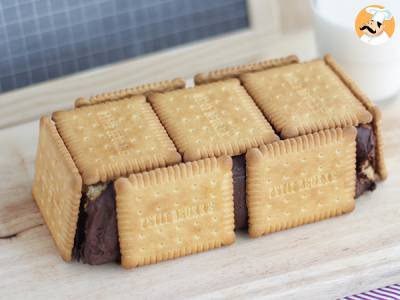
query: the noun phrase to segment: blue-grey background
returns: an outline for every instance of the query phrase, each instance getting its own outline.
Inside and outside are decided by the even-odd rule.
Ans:
[[[0,92],[6,91],[87,69],[198,40],[241,29],[248,26],[246,0],[0,0]]]

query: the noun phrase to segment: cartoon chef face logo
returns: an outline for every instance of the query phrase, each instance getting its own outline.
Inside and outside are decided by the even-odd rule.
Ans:
[[[394,18],[389,10],[382,6],[378,5],[371,5],[361,10],[358,15],[356,19],[355,26],[356,32],[360,39],[364,42],[370,45],[379,45],[385,43],[390,39],[393,34],[395,26]]]

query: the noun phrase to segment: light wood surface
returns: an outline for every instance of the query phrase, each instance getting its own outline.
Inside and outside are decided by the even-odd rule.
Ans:
[[[208,252],[127,271],[115,264],[94,267],[74,262],[65,264],[58,254],[47,229],[31,197],[31,185],[33,174],[33,165],[38,136],[38,121],[20,123],[60,107],[72,105],[71,99],[81,94],[75,87],[80,86],[88,95],[119,85],[129,85],[123,74],[135,73],[130,63],[116,67],[79,75],[14,92],[14,100],[7,98],[9,94],[0,96],[0,119],[4,124],[21,124],[0,130],[0,299],[93,299],[142,299],[179,299],[191,297],[215,299],[242,299],[268,296],[268,299],[333,299],[400,281],[400,201],[400,121],[400,98],[382,106],[384,139],[386,144],[386,159],[389,175],[388,180],[380,184],[375,192],[366,195],[357,200],[356,209],[353,213],[343,216],[254,239],[249,239],[245,233],[240,233],[235,244]],[[315,55],[310,31],[279,41],[266,56],[296,53],[302,58],[309,58]],[[173,70],[155,67],[143,73],[149,78],[161,72],[168,78],[176,75]],[[34,102],[17,103],[21,97],[30,97]],[[18,111],[18,107],[24,107],[28,117]],[[174,62],[164,62],[172,67]],[[188,63],[194,59],[187,56]]]

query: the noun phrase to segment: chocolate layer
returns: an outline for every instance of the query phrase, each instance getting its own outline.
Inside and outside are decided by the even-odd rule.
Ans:
[[[74,248],[74,255],[77,259],[89,264],[95,265],[118,261],[120,260],[120,256],[115,204],[115,190],[111,182],[96,200],[89,200],[86,196],[82,198],[76,238]],[[360,125],[357,129],[357,151],[356,172],[357,176],[356,181],[356,197],[358,197],[366,191],[375,189],[376,185],[374,178],[375,160],[375,137],[371,125]],[[246,202],[246,166],[245,155],[232,156],[233,166],[232,170],[233,174],[235,229],[244,229],[248,227],[248,212]]]
[[[356,197],[358,197],[366,191],[371,191],[376,188],[375,177],[375,163],[376,159],[375,146],[375,136],[371,125],[361,125],[357,127],[356,156]]]
[[[74,251],[74,255],[76,259],[88,264],[95,265],[118,261],[120,260],[120,256],[115,205],[115,192],[112,182],[107,187],[95,200],[91,200],[86,196],[82,197],[77,233],[75,240]],[[235,229],[242,229],[247,228],[247,224],[248,216],[246,202],[246,168],[245,155],[233,156],[233,166],[234,202],[235,224]]]
[[[248,212],[246,202],[246,166],[245,155],[232,156],[233,164],[232,170],[233,174],[233,179],[234,201],[235,226],[235,229],[244,229],[248,227]]]
[[[109,183],[107,187],[95,200],[91,200],[86,196],[82,197],[77,231],[74,248],[74,255],[77,260],[93,265],[97,265],[120,260],[120,255],[118,237],[115,200],[115,193],[113,183]]]

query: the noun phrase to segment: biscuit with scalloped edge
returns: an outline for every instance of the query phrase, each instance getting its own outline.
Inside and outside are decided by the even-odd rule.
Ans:
[[[314,132],[325,129],[338,127],[355,126],[372,122],[372,115],[360,102],[329,66],[322,60],[315,60],[306,63],[294,64],[255,73],[244,74],[240,77],[246,89],[274,127],[283,138],[287,138]]]
[[[344,71],[333,59],[331,55],[326,55],[324,58],[327,64],[338,76],[364,106],[373,116],[372,125],[375,136],[376,142],[376,165],[377,169],[376,171],[379,176],[379,180],[383,180],[387,178],[387,171],[384,159],[384,146],[382,134],[381,123],[381,112],[378,107],[376,107],[368,97],[355,83]]]
[[[150,95],[149,100],[161,121],[183,157],[184,161],[191,161],[207,157],[226,155],[232,156],[245,153],[247,149],[260,146],[278,139],[270,125],[237,79],[230,79],[223,81],[202,85],[191,88],[164,93]]]
[[[75,107],[79,107],[102,103],[110,101],[115,101],[127,98],[138,95],[148,95],[152,93],[159,92],[171,91],[177,89],[181,89],[185,87],[185,82],[182,78],[177,78],[173,80],[168,80],[145,84],[130,88],[100,94],[87,98],[82,97],[75,100]]]
[[[122,266],[128,268],[155,263],[231,244],[235,241],[233,205],[232,162],[230,157],[225,156],[218,158],[211,158],[172,166],[132,175],[128,178],[120,178],[115,183],[118,226]]]
[[[146,101],[144,96],[137,96],[127,99],[83,107],[67,111],[61,111],[53,113],[53,118],[59,132],[78,168],[86,185],[110,181],[122,176],[126,176],[134,172],[139,172],[176,163],[181,161],[181,157],[151,107]]]
[[[246,155],[247,171],[247,202],[249,214],[249,235],[255,237],[328,218],[352,211],[355,206],[356,145],[355,140],[357,130],[353,127],[330,129],[311,134],[279,141],[271,144],[249,150]]]
[[[82,179],[72,159],[59,135],[53,122],[48,117],[42,117],[40,121],[40,127],[39,142],[35,164],[35,173],[32,191],[33,197],[38,206],[40,211],[58,249],[62,257],[66,262],[71,260],[78,217],[82,185]]]
[[[231,78],[236,78],[240,75],[246,73],[259,71],[282,66],[290,64],[298,63],[298,58],[294,55],[290,55],[290,56],[274,59],[267,60],[259,62],[246,64],[242,65],[215,70],[207,73],[200,73],[195,76],[194,79],[195,84],[198,85]]]

